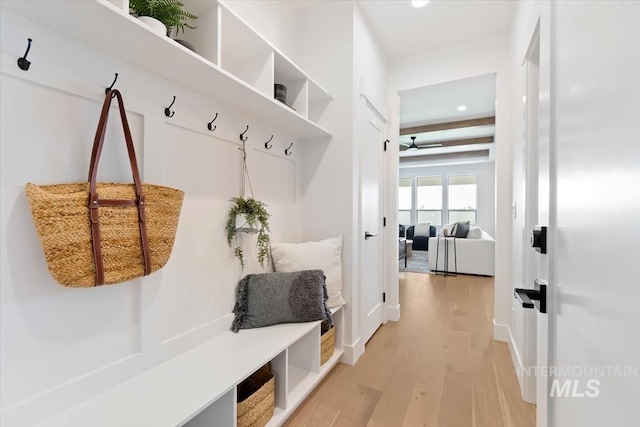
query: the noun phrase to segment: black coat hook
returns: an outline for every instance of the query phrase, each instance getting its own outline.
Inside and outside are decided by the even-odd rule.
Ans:
[[[17,60],[17,63],[20,69],[26,71],[29,69],[31,62],[27,60],[27,56],[29,52],[31,47],[32,39],[28,37],[28,46],[25,53],[23,57],[22,57]]]
[[[176,97],[177,96],[173,96],[173,100],[169,107],[165,108],[164,112],[167,117],[173,117],[175,113],[175,111],[172,111],[170,110],[174,103],[175,103]]]
[[[213,125],[213,124],[217,118],[218,117],[218,113],[216,113],[215,116],[212,121],[207,124],[207,127],[209,131],[214,131],[217,127],[217,125]]]
[[[274,136],[272,134],[271,137],[267,142],[266,141],[264,145],[266,149],[271,149],[272,147],[273,146],[268,144],[272,141],[272,140]]]
[[[290,155],[292,154],[290,150],[292,148],[293,144],[293,141],[287,149],[285,149],[285,155],[289,156]]]
[[[108,94],[110,90],[112,90],[118,78],[118,73],[115,73],[115,77],[112,83],[109,87],[105,89],[105,95],[107,95]],[[112,94],[112,97],[115,97],[115,94]]]
[[[245,131],[240,134],[240,139],[242,142],[246,142],[248,139],[248,137],[244,137],[245,133],[248,131],[249,127],[249,125],[248,124],[245,130]]]

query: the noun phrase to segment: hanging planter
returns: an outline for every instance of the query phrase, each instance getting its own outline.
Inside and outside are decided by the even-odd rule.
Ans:
[[[250,224],[247,218],[246,214],[238,214],[235,219],[235,226],[236,232],[240,232],[250,234],[255,234],[258,232],[258,228]]]
[[[234,254],[239,260],[242,268],[244,268],[244,252],[237,235],[244,233],[257,234],[258,261],[263,268],[269,264],[270,247],[269,226],[268,220],[270,216],[266,209],[266,204],[254,198],[246,162],[245,140],[243,140],[243,172],[241,197],[231,198],[232,205],[229,211],[226,226],[227,241],[230,247],[234,247]],[[244,197],[245,189],[245,182],[249,182],[249,188],[251,193],[251,197]]]

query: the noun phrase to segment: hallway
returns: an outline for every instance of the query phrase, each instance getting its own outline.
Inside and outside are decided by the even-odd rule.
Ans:
[[[493,278],[470,276],[446,277],[414,273],[400,273],[400,296],[402,313],[400,322],[389,322],[378,330],[367,344],[365,353],[353,367],[340,363],[284,425],[293,427],[314,426],[372,426],[513,427],[533,427],[535,423],[535,406],[522,401],[507,343],[492,341],[493,295]]]

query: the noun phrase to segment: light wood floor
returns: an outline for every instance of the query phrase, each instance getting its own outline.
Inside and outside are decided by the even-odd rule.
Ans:
[[[507,344],[492,340],[493,298],[493,278],[469,276],[446,277],[413,273],[400,273],[401,318],[400,322],[389,322],[378,330],[367,344],[365,353],[354,366],[339,364],[325,379],[284,425],[292,427],[384,426],[499,427],[535,427],[535,406],[522,401],[515,373]]]

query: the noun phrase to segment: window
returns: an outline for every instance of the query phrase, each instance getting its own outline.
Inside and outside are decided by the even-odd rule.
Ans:
[[[468,175],[452,175],[448,177],[448,223],[452,224],[461,221],[469,221],[472,223],[476,223],[477,193],[476,174]]]
[[[411,225],[412,199],[412,178],[400,178],[399,183],[399,214],[398,218],[399,224],[406,225]]]
[[[443,184],[442,176],[433,176],[429,177],[417,177],[417,204],[417,223],[429,223],[434,226],[442,226]]]

